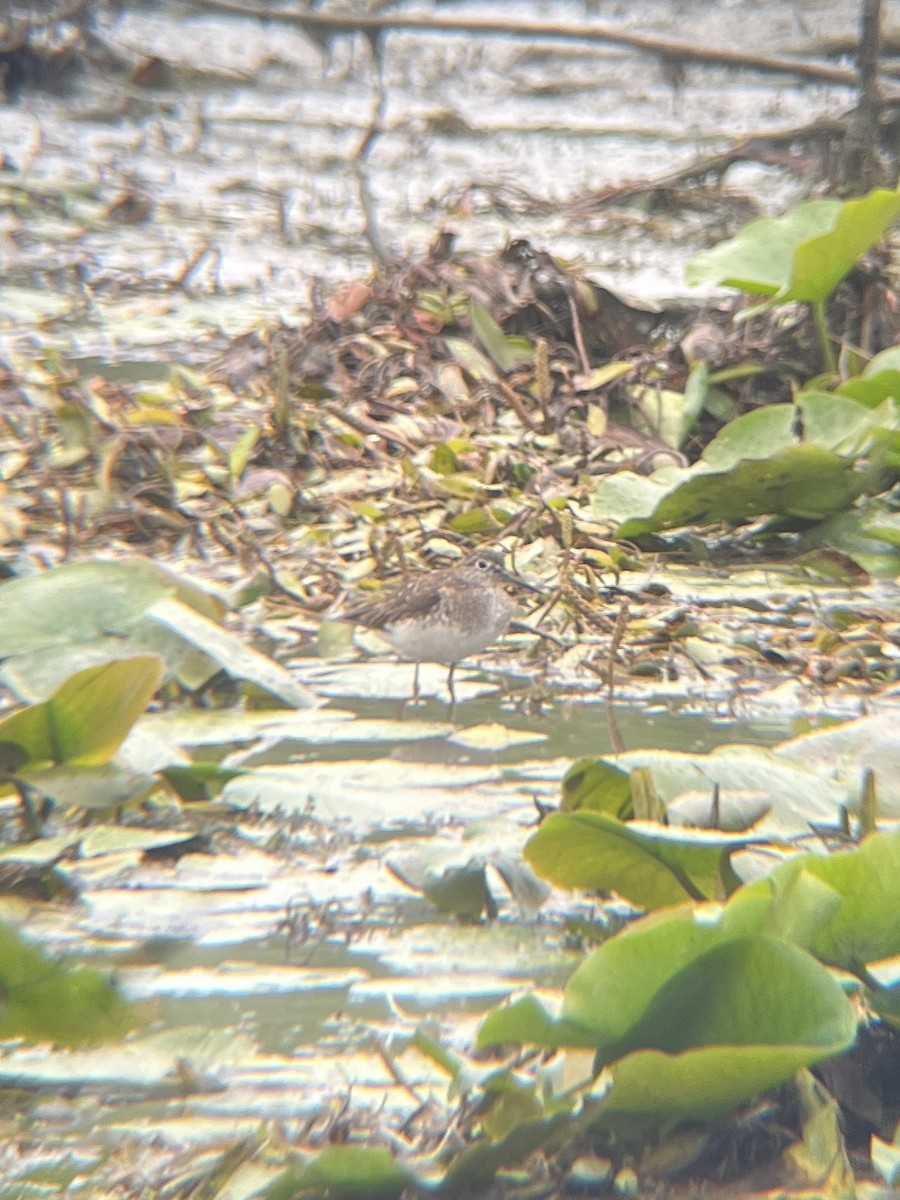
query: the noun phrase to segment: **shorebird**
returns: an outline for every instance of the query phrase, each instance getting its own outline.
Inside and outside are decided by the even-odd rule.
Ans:
[[[401,658],[415,663],[413,701],[419,696],[419,666],[423,661],[449,665],[450,720],[455,710],[454,671],[460,661],[490,646],[507,628],[515,608],[515,601],[509,592],[522,589],[540,593],[541,589],[505,568],[502,557],[494,551],[478,550],[468,555],[458,566],[431,570],[411,577],[384,599],[352,608],[341,615],[342,620],[377,630],[383,634]]]

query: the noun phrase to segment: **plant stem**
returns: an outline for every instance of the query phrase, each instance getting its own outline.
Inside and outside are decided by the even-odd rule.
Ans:
[[[836,373],[836,362],[829,336],[827,327],[824,301],[814,301],[812,305],[814,318],[822,350],[824,367],[827,372],[832,375]]]

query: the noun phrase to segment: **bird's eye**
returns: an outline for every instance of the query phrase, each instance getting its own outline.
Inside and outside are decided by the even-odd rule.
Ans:
[[[485,559],[481,558],[477,560],[476,564],[479,569],[488,569],[490,565],[489,561]]]

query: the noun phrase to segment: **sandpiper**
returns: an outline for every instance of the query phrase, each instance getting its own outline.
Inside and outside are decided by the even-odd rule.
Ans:
[[[541,589],[505,568],[502,557],[494,551],[478,550],[468,555],[458,566],[432,570],[410,578],[384,599],[350,609],[341,616],[342,620],[377,630],[384,635],[401,658],[415,663],[413,699],[418,699],[419,663],[434,662],[449,665],[448,684],[451,721],[455,710],[454,673],[457,663],[492,644],[507,628],[515,608],[515,602],[510,592],[520,588],[540,593]]]

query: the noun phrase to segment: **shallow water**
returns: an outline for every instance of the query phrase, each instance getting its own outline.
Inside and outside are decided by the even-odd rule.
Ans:
[[[26,91],[18,105],[0,109],[7,168],[1,174],[6,275],[0,302],[0,326],[6,336],[107,357],[154,357],[154,348],[176,346],[196,363],[206,344],[260,321],[297,320],[315,287],[369,272],[371,263],[353,154],[372,117],[378,93],[373,58],[364,38],[338,38],[326,55],[292,23],[199,11],[171,0],[154,8],[126,4],[99,27],[108,43],[135,63],[156,54],[173,69],[168,83],[150,89],[97,73],[77,80],[71,96]],[[849,107],[848,89],[752,72],[689,64],[673,74],[653,56],[612,45],[397,31],[383,38],[384,121],[365,161],[376,226],[391,254],[421,253],[441,226],[457,231],[461,250],[493,252],[510,236],[523,236],[581,264],[607,283],[648,298],[682,291],[682,264],[697,248],[724,235],[722,211],[647,209],[647,200],[612,210],[569,204],[613,183],[662,176],[742,136],[788,129]],[[858,6],[848,0],[799,4],[750,2],[583,6],[575,0],[517,4],[514,18],[578,25],[591,18],[638,33],[706,44],[771,55],[798,51],[854,30]],[[745,163],[730,169],[724,180],[768,211],[788,205],[806,185],[786,171]],[[108,207],[129,192],[147,196],[150,216],[139,225],[117,224]],[[439,5],[436,16],[497,17],[494,5]]]

